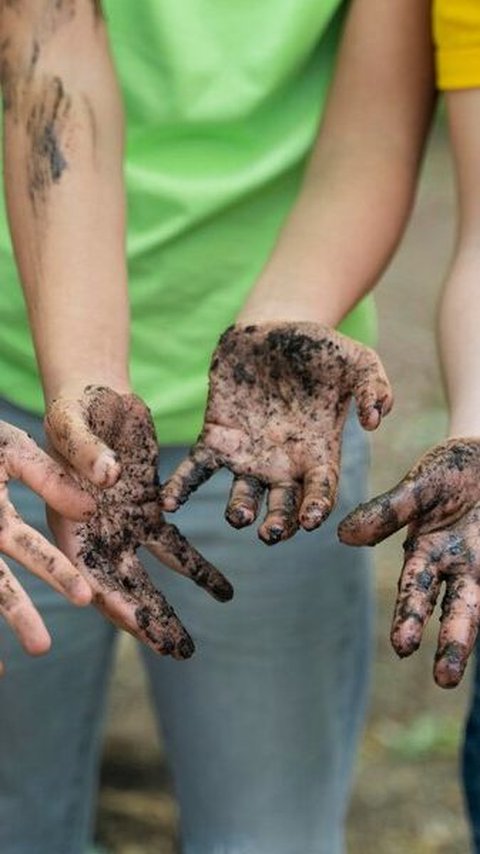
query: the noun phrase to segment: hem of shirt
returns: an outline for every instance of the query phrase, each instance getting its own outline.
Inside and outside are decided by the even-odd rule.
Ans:
[[[480,88],[480,44],[473,47],[442,49],[437,50],[436,58],[437,78],[437,86],[441,91],[463,89]]]

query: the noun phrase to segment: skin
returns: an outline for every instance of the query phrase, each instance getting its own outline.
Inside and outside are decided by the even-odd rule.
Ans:
[[[441,603],[441,622],[434,668],[434,677],[438,685],[445,688],[455,687],[461,680],[477,635],[480,616],[480,504],[478,486],[480,479],[480,439],[450,439],[429,450],[393,489],[359,506],[341,522],[338,530],[340,541],[350,545],[375,545],[408,524],[408,535],[404,545],[405,558],[400,580],[392,627],[391,639],[395,651],[402,657],[411,655],[420,645],[424,629],[440,597],[443,581],[445,586]]]
[[[269,545],[288,539],[300,528],[314,530],[328,517],[335,503],[339,474],[341,435],[351,398],[355,398],[359,418],[365,430],[374,430],[392,406],[391,389],[379,360],[373,351],[322,325],[313,323],[267,324],[231,327],[224,333],[213,356],[210,369],[210,388],[203,430],[188,459],[183,462],[162,489],[163,509],[174,511],[187,500],[191,493],[221,467],[227,467],[235,477],[226,511],[227,521],[237,529],[249,525],[258,517],[264,493],[268,489],[267,514],[259,529],[259,537]]]
[[[450,414],[450,439],[425,455],[398,487],[355,511],[340,526],[341,539],[354,544],[374,544],[405,524],[409,525],[404,564],[392,631],[393,644],[399,655],[408,655],[419,646],[425,624],[439,599],[444,581],[441,624],[434,673],[436,681],[443,687],[454,687],[461,679],[478,631],[480,567],[479,535],[480,507],[478,488],[480,477],[479,459],[480,445],[480,435],[480,385],[478,381],[480,292],[478,286],[478,273],[480,262],[480,197],[478,191],[480,179],[480,156],[478,142],[480,131],[480,91],[480,87],[446,92],[447,111],[456,176],[459,214],[455,249],[440,301],[439,320],[439,347]]]
[[[20,480],[45,499],[49,505],[69,518],[77,521],[88,517],[94,509],[94,501],[65,472],[62,467],[45,454],[26,433],[4,422],[0,422],[0,552],[14,559],[47,583],[76,605],[87,605],[91,599],[91,590],[79,572],[62,553],[21,519],[9,499],[8,492],[8,481],[12,478]],[[44,653],[50,648],[50,636],[38,612],[6,563],[0,559],[0,614],[15,633],[26,651],[34,656]],[[0,675],[4,664],[0,661]]]
[[[46,401],[69,400],[72,413],[68,444],[75,447],[75,472],[97,488],[113,486],[119,475],[119,465],[106,443],[89,431],[81,414],[83,390],[87,385],[108,386],[121,395],[131,393],[128,372],[129,320],[125,255],[125,216],[123,162],[124,119],[116,75],[110,55],[107,30],[96,0],[0,0],[0,79],[5,107],[4,136],[4,168],[8,216]],[[298,197],[265,270],[251,292],[240,319],[247,323],[317,320],[333,328],[372,286],[388,261],[400,237],[412,203],[421,156],[431,118],[434,95],[429,28],[430,0],[353,0],[349,14],[331,93]],[[235,490],[247,489],[247,505],[257,499],[259,478],[247,475]],[[303,487],[305,463],[294,454],[287,472]],[[102,594],[107,602],[115,593],[111,590]],[[379,37],[372,40],[372,19]],[[283,489],[279,492],[280,506],[285,506]],[[130,607],[130,627],[137,626]]]
[[[49,520],[59,546],[88,580],[94,593],[94,602],[101,612],[159,653],[181,659],[190,657],[194,650],[193,641],[161,593],[154,587],[136,555],[137,548],[144,546],[165,565],[190,579],[220,601],[227,601],[234,595],[230,583],[189,544],[176,527],[166,522],[160,510],[157,468],[158,447],[150,412],[143,402],[133,394],[120,395],[105,387],[88,387],[79,400],[59,399],[51,404],[45,421],[48,435],[54,449],[75,469],[90,473],[81,484],[95,499],[97,510],[85,524],[72,524],[57,514],[50,513]]]

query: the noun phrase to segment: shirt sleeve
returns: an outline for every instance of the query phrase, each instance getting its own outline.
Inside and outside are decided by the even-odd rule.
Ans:
[[[435,46],[437,86],[441,90],[463,89],[480,87],[480,0],[433,0],[433,34]]]

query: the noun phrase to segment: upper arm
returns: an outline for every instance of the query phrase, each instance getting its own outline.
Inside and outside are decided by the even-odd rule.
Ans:
[[[452,92],[446,94],[451,139],[456,171],[459,201],[459,210],[460,240],[462,244],[475,247],[477,255],[480,229],[480,83],[478,88]]]

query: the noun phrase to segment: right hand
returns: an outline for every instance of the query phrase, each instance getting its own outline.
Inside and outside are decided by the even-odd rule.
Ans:
[[[107,387],[89,386],[76,398],[59,397],[47,410],[46,427],[49,438],[55,449],[80,477],[82,485],[95,499],[97,510],[85,524],[72,524],[55,512],[48,515],[57,543],[89,581],[94,593],[94,603],[105,616],[159,653],[187,659],[194,651],[193,641],[161,593],[154,586],[135,553],[143,545],[165,565],[191,579],[220,601],[228,601],[233,595],[232,587],[222,574],[198,553],[174,526],[166,522],[161,512],[157,469],[158,447],[153,422],[149,411],[141,399],[130,393],[120,394]]]
[[[426,625],[437,603],[441,599],[441,621],[433,676],[440,687],[449,688],[459,684],[474,645],[480,623],[480,441],[475,438],[455,438],[443,442],[428,451],[394,488],[356,508],[339,524],[340,541],[350,545],[375,545],[408,524],[408,535],[404,545],[405,558],[399,584],[391,635],[392,644],[399,657],[409,656],[419,647]]]
[[[0,421],[0,552],[9,556],[42,579],[76,605],[87,605],[91,600],[91,589],[80,573],[65,556],[39,533],[23,521],[10,501],[7,487],[9,479],[14,478],[21,481],[37,493],[53,508],[73,520],[84,520],[94,511],[94,501],[66,473],[64,469],[37,446],[33,440],[22,430]],[[5,561],[0,558],[0,613],[15,633],[26,651],[32,655],[39,655],[48,651],[51,642],[50,637],[41,617],[28,596]],[[3,672],[3,664],[0,660],[0,676]]]
[[[339,477],[342,434],[351,400],[355,400],[360,423],[367,430],[375,430],[392,406],[392,395],[389,383],[379,359],[372,350],[324,325],[310,322],[282,323],[231,326],[221,337],[211,362],[209,394],[203,429],[188,458],[181,463],[162,489],[163,510],[173,512],[221,466],[229,469],[234,478],[225,516],[235,529],[252,524],[259,514],[264,494],[268,489],[267,513],[257,532],[264,543],[271,545],[292,537],[300,527],[311,532],[326,520],[335,505]]]

